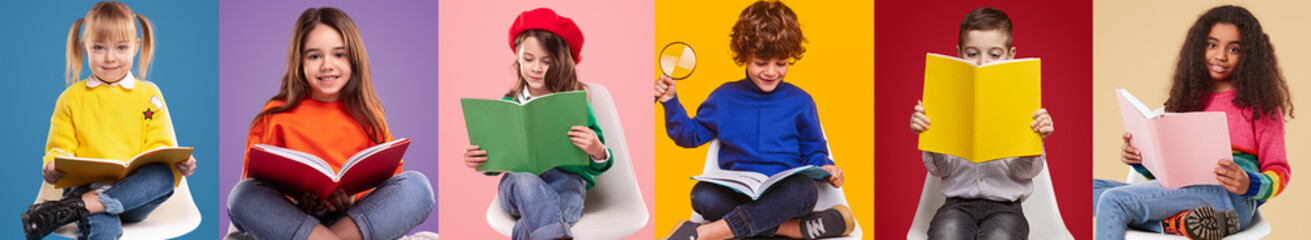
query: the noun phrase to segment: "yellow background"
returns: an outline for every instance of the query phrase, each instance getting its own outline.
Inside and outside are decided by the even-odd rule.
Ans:
[[[866,239],[872,239],[874,234],[873,135],[873,28],[873,1],[834,2],[830,1],[784,1],[798,16],[804,36],[809,40],[803,58],[790,68],[784,81],[797,85],[814,97],[837,166],[843,169],[846,179],[843,190]],[[677,40],[689,43],[696,50],[698,65],[690,78],[678,81],[677,89],[680,102],[691,115],[709,93],[723,83],[743,79],[746,69],[733,63],[729,46],[731,29],[742,10],[754,1],[661,0],[656,2],[656,39],[652,57],[666,44]],[[684,149],[673,144],[665,132],[663,107],[657,107],[655,115],[656,155],[656,238],[665,237],[676,224],[688,218],[692,212],[689,193],[695,182],[688,178],[701,173],[707,148]],[[653,78],[660,76],[658,66],[652,65]]]
[[[1186,31],[1201,14],[1213,7],[1233,3],[1228,1],[1150,1],[1117,0],[1094,2],[1094,139],[1094,177],[1124,181],[1130,169],[1119,161],[1119,149],[1122,143],[1123,128],[1114,92],[1115,88],[1126,88],[1152,109],[1161,107],[1167,98],[1171,74]],[[1259,209],[1272,227],[1271,239],[1297,239],[1311,236],[1311,228],[1307,228],[1305,218],[1311,211],[1311,182],[1305,177],[1311,170],[1311,150],[1302,146],[1311,145],[1311,123],[1304,119],[1311,113],[1306,110],[1311,104],[1311,86],[1305,82],[1311,75],[1311,44],[1311,28],[1307,28],[1306,9],[1311,9],[1311,1],[1245,1],[1237,4],[1246,8],[1254,14],[1271,38],[1280,66],[1291,90],[1298,118],[1286,122],[1286,140],[1287,154],[1293,175],[1287,189]]]

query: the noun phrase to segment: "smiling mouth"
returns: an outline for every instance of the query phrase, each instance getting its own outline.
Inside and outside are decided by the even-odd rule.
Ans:
[[[1217,73],[1224,73],[1228,71],[1229,69],[1229,67],[1222,66],[1217,64],[1208,64],[1211,71]]]
[[[340,76],[332,75],[328,75],[326,76],[321,76],[317,77],[317,80],[322,83],[329,84],[333,83],[340,78],[338,77]]]

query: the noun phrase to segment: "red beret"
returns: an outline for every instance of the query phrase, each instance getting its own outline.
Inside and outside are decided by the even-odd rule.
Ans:
[[[584,36],[572,19],[558,15],[552,10],[548,8],[539,8],[523,12],[517,16],[509,30],[508,41],[512,51],[516,51],[514,41],[520,33],[527,30],[538,29],[547,31],[559,36],[569,45],[575,64],[581,63],[581,51],[584,41]]]

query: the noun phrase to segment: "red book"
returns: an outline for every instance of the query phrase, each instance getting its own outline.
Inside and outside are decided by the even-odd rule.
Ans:
[[[329,164],[317,156],[295,150],[263,144],[252,145],[248,153],[248,176],[277,185],[285,193],[294,194],[308,191],[325,199],[338,189],[343,189],[348,194],[352,195],[375,187],[393,175],[410,143],[409,139],[403,138],[373,146],[356,153],[343,164],[340,171],[334,172]]]

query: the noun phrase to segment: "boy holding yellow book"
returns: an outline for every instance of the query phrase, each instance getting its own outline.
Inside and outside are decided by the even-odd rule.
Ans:
[[[1025,239],[1028,235],[1028,223],[1021,208],[1021,203],[1032,191],[1032,179],[1040,173],[1044,165],[1045,152],[1034,156],[1017,156],[992,159],[969,159],[959,156],[925,150],[922,155],[923,162],[929,173],[942,179],[941,191],[947,198],[946,202],[939,208],[930,224],[928,235],[930,239]],[[963,60],[981,66],[993,62],[1013,59],[1017,49],[1011,44],[1012,25],[1007,15],[998,9],[982,7],[972,11],[964,17],[960,26],[957,54]],[[1032,121],[1028,127],[1043,140],[1054,132],[1053,121],[1045,109],[1039,108],[1031,115]],[[916,105],[910,120],[910,127],[917,135],[928,131],[931,122],[922,103]],[[996,114],[985,112],[977,114]],[[921,141],[921,150],[925,144]]]

